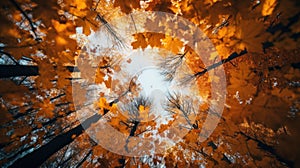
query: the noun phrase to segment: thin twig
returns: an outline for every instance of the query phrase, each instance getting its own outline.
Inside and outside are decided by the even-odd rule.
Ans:
[[[122,39],[121,39],[117,33],[108,22],[100,13],[98,13],[96,19],[97,19],[104,25],[106,29],[112,37],[116,40],[117,44],[123,47],[125,47],[125,46]]]
[[[15,0],[10,0],[11,3],[19,10],[29,23],[29,24],[31,28],[32,33],[33,32],[35,37],[34,38],[38,43],[39,41],[40,43],[41,39],[36,32],[36,29],[33,22],[29,16],[27,14]]]
[[[131,19],[133,23],[135,30],[136,34],[137,33],[137,29],[136,24],[132,15],[131,13],[130,15]]]
[[[186,55],[188,51],[188,49],[185,53],[176,55],[177,56],[171,56],[167,57],[159,63],[159,66],[164,70],[161,73],[165,78],[166,81],[172,81],[174,78],[179,67],[182,65],[183,59]]]
[[[16,59],[14,59],[12,55],[6,52],[0,50],[0,54],[1,53],[5,55],[11,59],[16,65],[20,65],[19,64]]]
[[[230,61],[242,56],[248,53],[247,49],[245,49],[239,53],[234,52],[234,53],[229,56],[229,57],[211,65],[204,69],[204,70],[191,75],[187,75],[187,76],[183,78],[182,84],[188,83],[192,80],[197,78],[205,74],[205,73],[217,68],[218,67],[228,62],[230,62]]]

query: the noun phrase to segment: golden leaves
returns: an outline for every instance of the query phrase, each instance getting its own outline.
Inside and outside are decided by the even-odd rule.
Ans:
[[[83,17],[86,16],[86,15],[89,10],[87,5],[87,1],[85,0],[71,0],[70,5],[70,13],[74,14],[75,16],[79,16]]]
[[[105,109],[109,109],[110,107],[108,102],[107,104],[106,98],[102,97],[101,97],[97,103],[97,107],[100,109],[100,113],[102,113],[103,114]]]
[[[117,112],[118,108],[117,104],[115,102],[110,108],[110,112],[115,113]]]
[[[174,121],[170,120],[167,124],[161,124],[159,128],[158,129],[158,133],[161,133],[169,129],[171,125],[172,125]]]
[[[148,6],[146,10],[151,11],[158,11],[172,13],[174,12],[169,8],[172,8],[172,4],[171,0],[163,0],[165,1],[157,0],[153,0],[147,3],[148,5]]]
[[[146,40],[146,36],[142,33],[137,33],[139,34],[135,34],[133,35],[136,41],[132,42],[131,44],[133,48],[134,49],[141,48],[143,49],[147,47],[148,45]]]
[[[193,129],[193,130],[190,131],[185,137],[186,138],[184,138],[186,143],[196,143],[199,136],[197,132],[199,131]]]
[[[67,44],[68,43],[66,39],[61,36],[57,36],[55,40],[56,40],[57,45],[59,45],[63,46]]]
[[[132,0],[128,1],[122,0],[115,0],[114,3],[114,7],[120,7],[121,11],[127,14],[131,13],[133,9],[137,9],[141,8],[140,4],[140,0]]]
[[[60,65],[56,67],[57,74],[57,78],[59,79],[57,82],[57,88],[65,88],[69,86],[70,86],[71,83],[69,79],[67,78],[71,78],[71,74],[68,69],[64,66],[62,65]]]
[[[245,45],[249,52],[262,52],[262,43],[266,41],[268,37],[268,35],[265,31],[263,23],[255,20],[241,20],[239,24],[239,29],[237,33],[237,36],[241,39],[241,43]],[[243,49],[241,48],[240,48],[241,50]]]
[[[245,48],[250,52],[262,52],[263,50],[263,42],[267,41],[270,35],[270,34],[265,31],[264,23],[255,19],[243,19],[241,15],[239,14],[235,17],[239,18],[235,21],[229,20],[229,25],[221,28],[217,32],[214,36],[216,38],[212,40],[213,42],[216,46],[216,48],[222,59],[226,59],[228,56],[234,52],[239,52],[245,49]],[[232,22],[230,25],[230,21]]]
[[[142,33],[134,34],[135,41],[130,44],[133,46],[133,49],[141,48],[144,49],[148,46],[162,48],[167,49],[167,50],[177,54],[182,50],[183,46],[184,46],[182,41],[176,38],[170,37],[172,36],[167,36],[163,34],[159,33],[147,32],[146,33]]]
[[[106,74],[100,70],[97,70],[95,77],[95,83],[97,84],[101,84],[104,80],[104,76],[105,78]]]
[[[113,103],[115,104],[110,105],[110,103],[108,103],[105,97],[100,97],[98,101],[99,102],[96,102],[97,109],[98,107],[100,111],[98,112],[101,114],[102,114],[106,111],[103,110],[107,110],[114,114],[116,114],[118,110],[118,108],[117,104]]]
[[[15,21],[17,22],[21,22],[22,20],[22,15],[20,11],[15,11],[12,16]]]
[[[250,82],[248,81],[253,80],[254,82],[254,78],[257,76],[251,71],[249,64],[250,63],[244,62],[240,62],[238,66],[234,71],[232,70],[230,74],[230,84],[227,88],[227,89],[230,93],[234,95],[235,99],[237,99],[236,103],[237,102],[244,103],[246,104],[246,100],[249,100],[256,92],[257,87]]]
[[[144,33],[138,33],[133,35],[136,41],[132,42],[131,44],[133,47],[133,49],[141,48],[144,49],[149,45],[152,47],[158,47],[158,48],[162,47],[161,40],[166,36],[163,34],[150,32],[146,32]]]
[[[45,58],[40,60],[33,60],[38,64],[40,71],[40,75],[35,83],[39,94],[41,90],[49,90],[55,87],[62,88],[70,83],[60,78],[67,78],[70,74],[59,62],[65,63],[74,61],[73,54],[76,50],[71,49],[71,52],[63,51],[57,51],[57,49],[65,49],[70,47],[70,40],[68,36],[74,33],[75,26],[82,26],[84,34],[89,35],[91,30],[97,28],[92,21],[96,13],[88,11],[92,8],[86,1],[74,0],[66,0],[65,3],[71,7],[63,9],[73,15],[77,15],[76,24],[73,21],[61,22],[56,19],[43,19],[42,23],[46,25],[47,30],[46,35],[46,42],[41,45]],[[242,50],[246,47],[251,52],[261,51],[263,43],[268,37],[262,22],[257,21],[257,19],[246,20],[242,17],[237,16],[233,16],[228,25],[220,28],[213,38],[217,39],[214,43],[219,53],[224,58],[237,50]],[[149,9],[164,11],[182,12],[187,19],[192,20],[201,27],[211,25],[218,20],[219,16],[227,15],[228,11],[234,9],[237,5],[229,3],[226,10],[222,3],[215,0],[206,0],[200,4],[200,2],[183,0],[172,4],[167,1],[160,1],[154,0],[149,3]],[[238,95],[244,102],[253,96],[257,90],[256,85],[252,83],[258,75],[252,72],[250,68],[249,62],[242,62],[238,60],[238,67],[235,67],[236,71],[229,72],[230,85],[228,88],[230,94],[235,94],[238,89],[240,91]],[[134,49],[150,47],[164,48],[176,54],[182,53],[183,42],[178,39],[162,34],[149,32],[133,34],[135,41],[131,43]],[[98,67],[107,65],[111,60],[105,61],[101,64],[93,66],[86,58],[81,61],[80,69],[83,78],[91,78],[92,82],[99,84],[104,83],[106,87],[110,87],[112,79],[110,73],[105,68],[101,69]],[[269,107],[271,105],[264,102],[270,101],[274,104],[282,105],[281,100],[285,97],[289,97],[296,98],[292,89],[283,89],[275,88],[267,93],[273,96],[268,100],[267,94],[262,94],[256,102],[255,106],[252,110],[258,113],[264,113],[265,117],[271,118],[269,123],[274,123],[273,116],[271,110],[267,111],[262,108],[256,108],[260,103],[265,104]],[[19,86],[18,90],[12,82],[0,81],[2,98],[14,105],[18,106],[22,106],[25,89]],[[101,97],[96,104],[102,114],[104,110],[109,110],[114,116],[110,122],[114,127],[130,129],[126,124],[122,125],[121,120],[126,122],[126,118],[117,113],[118,109],[117,104],[110,105],[104,97]],[[164,20],[155,25],[151,24],[148,25],[167,33],[172,28],[179,32],[188,36],[196,34],[194,30],[187,32],[184,23],[177,24],[176,27],[172,27],[171,20]],[[45,98],[35,108],[41,108],[38,117],[51,118],[55,116],[55,105],[49,99]],[[207,74],[199,78],[199,87],[204,98],[209,100],[209,82],[212,80],[216,81],[221,80],[214,76],[207,76]],[[132,1],[115,0],[113,5],[119,7],[125,13],[130,13],[134,9],[140,8],[140,2],[136,0]],[[189,53],[186,58],[191,64],[193,72],[198,72],[203,68],[200,57],[195,54]],[[74,102],[79,101],[79,105],[83,105],[86,99],[86,90],[79,85],[74,85],[72,88],[77,90],[73,94]],[[267,16],[273,14],[277,4],[276,0],[266,0],[261,11],[263,16]],[[23,34],[17,29],[9,29],[5,26],[2,30],[9,35],[19,39]],[[4,123],[6,119],[10,121],[13,117],[1,105],[0,123]],[[290,81],[299,79],[299,70],[294,70],[283,75]],[[142,105],[138,107],[139,117],[143,119],[148,117],[149,113],[149,109]],[[194,129],[186,137],[186,142],[196,142],[199,136]],[[31,56],[34,49],[29,52],[24,52],[24,50],[17,49],[13,56],[18,59],[23,55],[27,56]],[[150,124],[155,130],[155,121],[140,124],[137,132],[141,130],[146,130]],[[100,156],[105,152],[99,145],[93,149],[93,154]],[[171,121],[169,124],[163,125],[159,128],[158,132],[162,132],[166,130],[170,127]],[[15,133],[14,137],[19,136],[29,131],[20,129]],[[217,56],[216,52],[206,56],[213,62]],[[200,106],[203,112],[210,108],[207,103]],[[16,13],[12,16],[16,21],[20,21],[20,14]],[[68,90],[70,92],[67,100],[72,100],[72,92]],[[235,115],[241,115],[241,109],[235,111]],[[57,43],[47,47],[54,39]],[[293,30],[299,30],[296,24]],[[283,108],[277,111],[289,111]],[[227,152],[217,147],[222,153]],[[268,78],[267,74],[261,78]],[[144,136],[151,136],[150,132]],[[218,155],[215,159],[222,159]],[[40,122],[38,127],[43,128]],[[200,8],[194,9],[193,5]],[[47,20],[52,22],[47,25]],[[280,99],[274,99],[274,97],[280,97]],[[212,10],[216,5],[219,7]],[[55,17],[50,14],[49,18]],[[248,143],[253,147],[255,144]],[[56,13],[56,10],[50,10]],[[231,13],[240,13],[236,11]],[[183,157],[181,153],[178,156]],[[199,6],[203,4],[207,6]],[[88,61],[85,65],[84,61]],[[276,105],[275,112],[278,107]],[[217,12],[212,14],[213,11]]]
[[[104,151],[105,153],[105,149],[103,149],[101,145],[97,145],[93,147],[93,154],[96,156],[101,156],[101,153],[102,155]]]
[[[150,111],[150,107],[148,106],[139,105],[139,109],[138,107],[139,111],[139,120],[144,121],[142,120],[146,121],[149,120],[150,114],[149,115]]]
[[[141,112],[145,111],[145,106],[141,105],[139,107],[139,111]]]
[[[265,0],[264,5],[263,3],[263,8],[261,12],[263,16],[268,16],[272,14],[274,10],[277,5],[277,1],[275,0]]]
[[[94,18],[96,18],[98,13],[94,11],[88,11],[84,17],[84,19],[82,18],[77,19],[76,21],[76,25],[79,27],[83,27],[83,34],[87,35],[86,36],[90,35],[91,31],[94,30],[92,31],[97,31],[99,28],[99,23],[95,20],[98,20]]]
[[[67,27],[68,29],[68,24],[61,24],[59,21],[55,20],[52,19],[51,22],[52,20],[52,24],[57,33],[61,33],[65,31],[66,31]]]
[[[163,40],[162,38],[162,43],[165,49],[166,49],[176,54],[178,54],[181,50],[183,47],[183,42],[176,38],[174,38],[170,36],[166,36]]]
[[[52,24],[54,28],[57,33],[57,36],[55,36],[56,43],[61,46],[63,46],[69,44],[69,40],[70,42],[71,40],[69,37],[70,35],[75,33],[75,29],[74,25],[70,22],[65,23],[61,24],[60,22],[56,20],[52,20]]]
[[[72,6],[77,6],[75,7],[79,10],[82,10],[87,8],[86,2],[82,0],[73,0],[73,2]]]

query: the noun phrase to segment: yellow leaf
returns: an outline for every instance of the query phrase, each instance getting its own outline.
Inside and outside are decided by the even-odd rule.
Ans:
[[[70,6],[73,6],[70,9],[70,13],[74,14],[74,15],[82,17],[86,16],[86,15],[88,12],[89,11],[87,7],[87,3],[86,5],[87,1],[85,0],[73,0]]]
[[[101,97],[98,103],[98,107],[102,109],[105,108],[107,108],[107,104],[108,105],[106,101],[106,98],[105,97]]]
[[[264,4],[263,5],[262,14],[263,16],[267,16],[272,14],[277,4],[276,0],[266,0]]]
[[[113,126],[119,126],[120,125],[120,121],[121,121],[118,117],[114,117],[110,120],[110,124]]]
[[[183,42],[178,39],[174,38],[170,37],[172,36],[167,36],[166,38],[162,40],[162,42],[165,48],[170,51],[177,54],[181,50],[183,46]]]
[[[163,34],[157,33],[153,33],[149,32],[144,36],[146,36],[148,40],[148,44],[152,47],[158,47],[160,48],[162,44],[161,43],[161,39],[165,38],[165,35]]]
[[[115,113],[117,112],[118,108],[117,104],[115,102],[110,109],[110,112]]]
[[[145,110],[145,107],[142,105],[139,106],[139,111],[141,112]]]
[[[63,46],[61,45],[66,45],[67,44],[67,40],[61,36],[56,36],[56,42],[57,44]]]
[[[73,2],[77,7],[78,10],[81,10],[87,8],[87,6],[85,2],[81,0],[74,0]]]
[[[51,21],[54,28],[57,32],[58,33],[60,33],[66,30],[67,28],[67,24],[60,24],[60,22],[56,20],[54,20],[52,19]]]

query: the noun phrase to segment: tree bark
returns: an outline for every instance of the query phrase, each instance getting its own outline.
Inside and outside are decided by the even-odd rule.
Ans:
[[[84,129],[90,127],[91,124],[97,122],[102,116],[98,114],[95,114],[76,127],[70,130],[69,131],[57,136],[48,143],[23,157],[17,160],[11,165],[8,167],[15,168],[21,168],[28,167],[33,168],[38,167],[43,163],[50,157],[65,146],[69,144],[75,140],[71,137],[74,135],[78,136],[83,133]]]
[[[35,76],[39,75],[39,70],[38,66],[34,66],[18,65],[0,65],[0,78],[5,78],[21,76]],[[70,72],[79,72],[79,70],[77,67],[71,66],[66,66],[65,68]]]

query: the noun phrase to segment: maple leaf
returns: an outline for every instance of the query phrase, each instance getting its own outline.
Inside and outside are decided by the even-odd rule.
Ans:
[[[240,29],[239,30],[237,34],[237,36],[241,39],[241,43],[245,45],[248,50],[254,52],[263,52],[262,43],[268,40],[268,35],[265,31],[263,23],[260,22],[255,20],[241,20],[239,26]],[[244,48],[242,45],[238,48],[241,50],[245,49]]]
[[[170,36],[166,36],[163,40],[162,38],[162,43],[164,46],[164,48],[176,54],[180,52],[180,51],[183,47],[183,42],[176,38],[174,38]]]
[[[158,47],[158,48],[162,47],[161,40],[161,39],[165,38],[165,35],[160,33],[153,33],[150,32],[146,33],[147,40],[150,46],[153,47]]]
[[[143,49],[147,47],[148,45],[145,35],[142,33],[137,33],[139,34],[135,34],[133,35],[136,40],[137,41],[132,42],[131,44],[133,48],[134,49],[141,48]]]
[[[146,32],[142,33],[138,33],[133,35],[136,41],[132,42],[131,44],[133,47],[133,49],[141,48],[144,49],[149,45],[152,47],[157,47],[161,48],[162,46],[161,40],[165,37],[165,35],[160,33]]]
[[[85,0],[67,0],[70,2],[67,4],[70,4],[70,13],[74,14],[76,16],[85,17],[89,10],[87,5],[87,1]]]
[[[127,14],[131,13],[133,9],[137,9],[141,8],[140,4],[140,0],[132,0],[128,1],[120,0],[115,0],[114,3],[114,7],[120,7],[122,12],[126,13]]]

